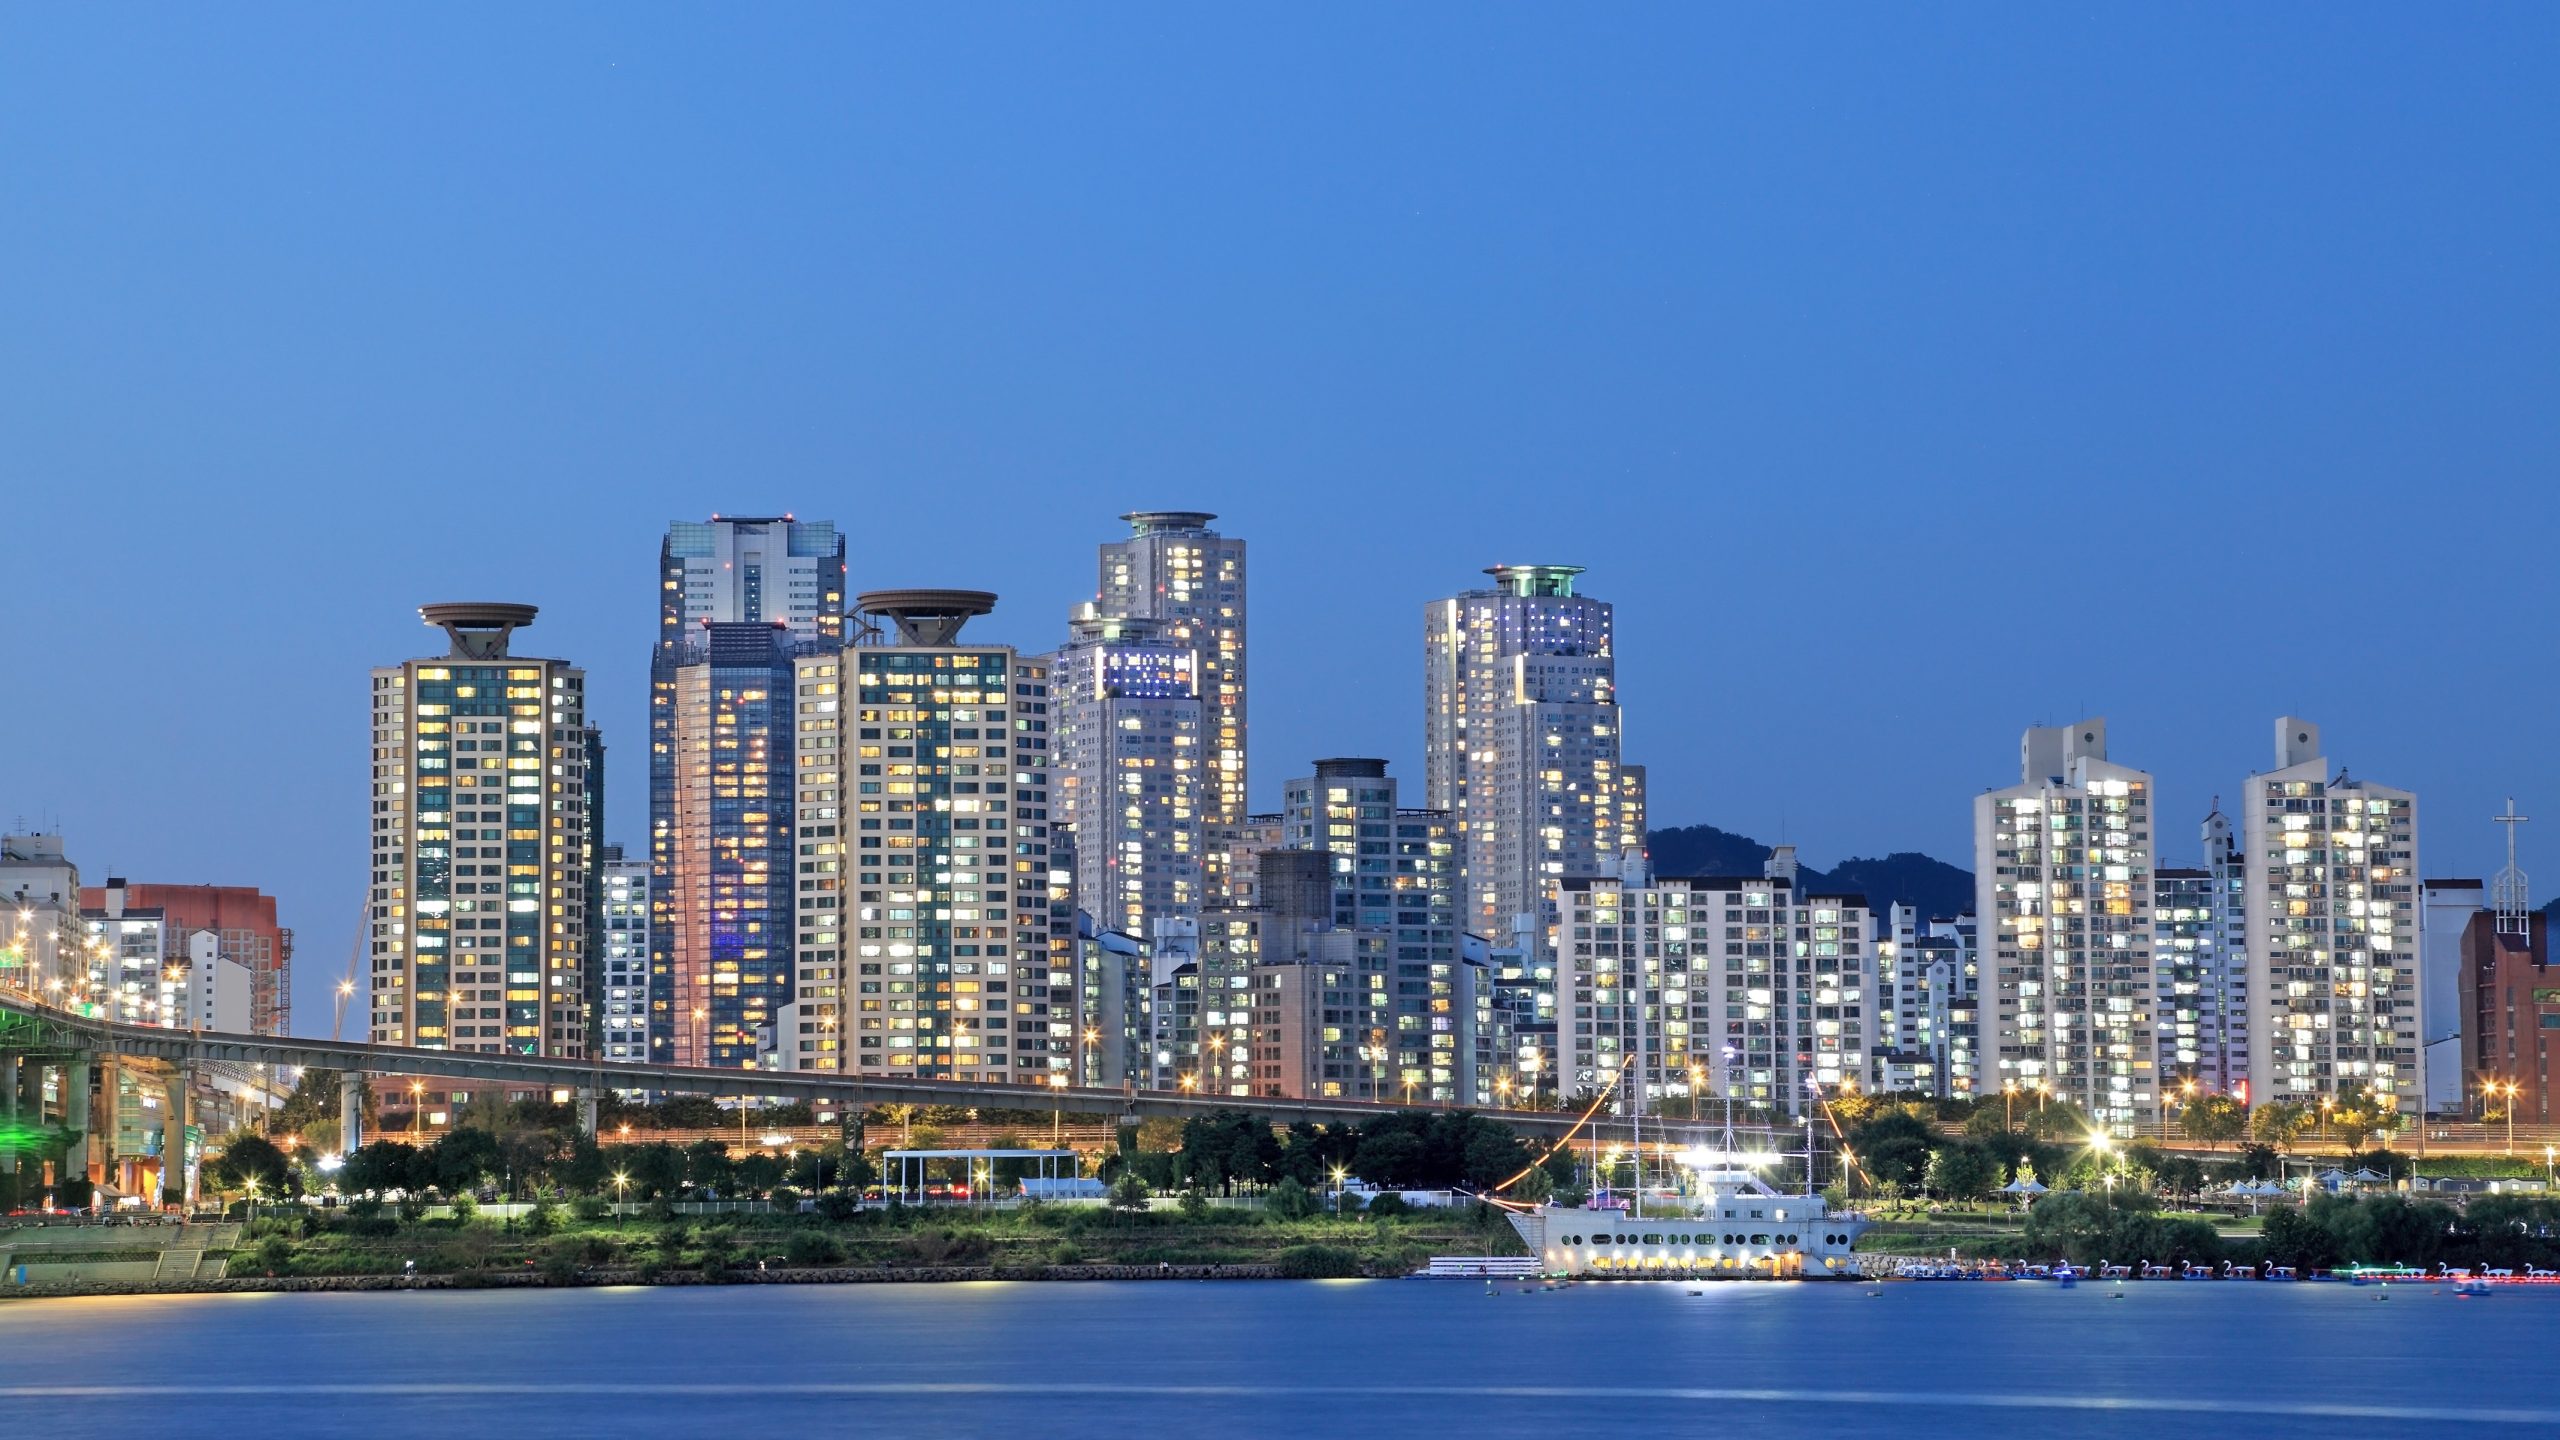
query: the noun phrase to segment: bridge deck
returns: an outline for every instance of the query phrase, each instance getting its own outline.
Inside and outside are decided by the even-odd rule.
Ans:
[[[620,1063],[453,1051],[298,1037],[231,1034],[132,1025],[77,1015],[16,995],[0,995],[0,1048],[58,1050],[83,1049],[178,1063],[213,1061],[516,1084],[568,1091],[622,1089],[802,1100],[853,1108],[905,1104],[1058,1111],[1076,1114],[1178,1118],[1222,1112],[1242,1112],[1270,1117],[1275,1122],[1359,1123],[1418,1107],[1361,1101],[1203,1095],[1184,1092],[1086,1087],[1057,1088],[818,1072],[719,1069],[643,1063]],[[1574,1122],[1570,1113],[1474,1109],[1525,1134],[1560,1134]]]

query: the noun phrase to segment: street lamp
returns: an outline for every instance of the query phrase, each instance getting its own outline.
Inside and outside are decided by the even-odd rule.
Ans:
[[[423,1081],[414,1080],[408,1085],[412,1097],[413,1145],[422,1143],[423,1133]]]
[[[2002,1089],[2004,1104],[2004,1132],[2014,1130],[2014,1100],[2017,1090],[2017,1086],[2014,1080],[2004,1081]]]

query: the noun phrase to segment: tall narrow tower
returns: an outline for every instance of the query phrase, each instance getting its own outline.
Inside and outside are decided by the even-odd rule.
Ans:
[[[1131,537],[1100,546],[1096,617],[1156,620],[1162,640],[1185,647],[1195,654],[1197,694],[1203,714],[1208,824],[1223,828],[1238,825],[1247,813],[1246,754],[1248,711],[1247,658],[1247,543],[1209,528],[1216,516],[1205,512],[1137,511],[1119,517],[1131,526]]]
[[[2030,727],[2021,741],[2021,782],[1979,795],[1975,803],[1977,903],[1982,1001],[1991,1025],[1981,1044],[1980,1094],[2006,1087],[2069,1101],[2113,1134],[2132,1135],[2158,1120],[2155,941],[2153,777],[2108,759],[2105,720],[2093,717],[2067,727]]]
[[[1450,813],[1459,830],[1461,927],[1496,942],[1543,946],[1551,898],[1560,880],[1614,874],[1624,851],[1641,847],[1644,827],[1641,774],[1622,765],[1611,604],[1575,592],[1581,566],[1499,565],[1487,569],[1495,585],[1430,603],[1426,608],[1425,803]]]
[[[779,516],[673,522],[661,543],[659,630],[651,664],[647,1059],[663,1062],[742,1067],[756,1064],[794,992],[796,883],[799,872],[793,766],[798,662],[841,650],[844,635],[845,539],[832,523]]]
[[[2249,778],[2242,817],[2250,1002],[2249,1073],[2257,1100],[2314,1105],[2366,1085],[2412,1117],[2420,1105],[2423,994],[2417,971],[2420,916],[2417,796],[2355,777],[2326,761],[2317,724],[2288,715],[2275,722],[2275,768]]]
[[[370,920],[371,1038],[376,1042],[455,1050],[583,1057],[589,1032],[584,1011],[594,806],[581,670],[562,661],[512,654],[511,634],[534,621],[535,606],[500,603],[453,603],[422,606],[422,619],[447,633],[450,652],[373,671],[373,901]]]

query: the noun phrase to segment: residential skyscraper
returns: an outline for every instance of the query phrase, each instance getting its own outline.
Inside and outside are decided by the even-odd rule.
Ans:
[[[371,1037],[376,1043],[583,1058],[588,1040],[585,999],[592,804],[582,671],[564,661],[513,655],[510,636],[535,619],[533,606],[475,602],[422,606],[422,619],[448,634],[450,652],[373,671],[373,857],[370,925]]]
[[[1426,606],[1425,803],[1450,813],[1459,833],[1462,927],[1502,947],[1525,935],[1544,948],[1553,889],[1560,880],[1615,873],[1621,853],[1643,847],[1643,777],[1623,767],[1612,636],[1613,606],[1575,592],[1580,566],[1499,564],[1486,570],[1496,584]]]
[[[1194,681],[1200,705],[1208,823],[1221,827],[1239,824],[1247,811],[1246,766],[1248,718],[1246,542],[1208,528],[1217,517],[1205,512],[1137,511],[1119,517],[1131,526],[1130,538],[1101,545],[1095,613],[1100,617],[1157,620],[1159,640],[1189,647],[1196,655]]]
[[[2191,1085],[2198,1091],[2245,1093],[2248,1074],[2248,1025],[2245,902],[2246,884],[2236,832],[2217,802],[2200,827],[2206,862],[2199,868],[2165,867],[2154,870],[2154,964],[2158,995],[2155,1013],[2162,1091],[2177,1088],[2183,1102]]]
[[[2154,1006],[2154,786],[2151,775],[2107,760],[2105,720],[2094,717],[2071,726],[2029,728],[2021,741],[2021,783],[1982,794],[1975,802],[1976,872],[1982,996],[1992,1032],[1982,1038],[1980,1091],[2009,1085],[2068,1101],[2114,1133],[2128,1135],[2157,1121],[2159,1094]]]
[[[831,521],[800,522],[792,517],[714,517],[707,522],[672,521],[662,542],[660,651],[669,651],[677,638],[705,623],[778,623],[802,640],[843,639],[846,543]]]
[[[1056,814],[1074,837],[1074,899],[1102,928],[1139,938],[1156,939],[1161,921],[1196,919],[1204,902],[1207,812],[1211,800],[1197,650],[1172,636],[1167,621],[1109,616],[1085,604],[1072,618],[1070,643],[1051,658],[1052,794]]]
[[[683,637],[660,670],[671,703],[662,711],[673,720],[666,791],[652,798],[652,1057],[680,1065],[754,1067],[793,989],[797,911],[797,666],[802,657],[840,654],[832,639],[796,637],[778,622],[712,622]]]
[[[1334,923],[1338,929],[1393,933],[1389,997],[1364,1056],[1374,1071],[1372,1094],[1437,1103],[1478,1104],[1474,1027],[1477,976],[1461,955],[1455,911],[1455,842],[1447,813],[1403,806],[1383,759],[1341,758],[1316,761],[1314,776],[1289,782],[1284,791],[1283,832],[1288,849],[1329,851],[1334,865]],[[1229,972],[1209,975],[1210,993],[1202,1002],[1205,1030],[1230,1025],[1228,1054],[1219,1075],[1221,1092],[1251,1080],[1249,1056],[1234,1055],[1235,1041],[1250,1049],[1248,978]]]
[[[842,652],[845,708],[832,728],[804,715],[803,771],[825,771],[817,756],[849,757],[840,849],[812,866],[838,860],[852,876],[853,915],[839,943],[813,942],[803,955],[811,992],[797,1007],[795,1024],[843,1046],[837,1067],[867,1074],[1040,1084],[1068,1075],[1076,1036],[1072,938],[1053,934],[1049,846],[1050,696],[1047,669],[1004,646],[963,642],[964,623],[994,607],[993,594],[958,589],[866,592],[857,603],[875,627],[893,628]],[[821,983],[811,967],[832,967],[843,979]],[[811,747],[811,738],[834,742],[832,752]],[[817,806],[803,805],[814,833]]]
[[[621,845],[607,845],[600,855],[603,897],[598,920],[603,938],[601,953],[601,1059],[635,1064],[649,1059],[650,903],[650,863],[644,858],[627,858]]]
[[[2250,997],[2250,1075],[2257,1100],[2313,1105],[2364,1084],[2414,1118],[2419,1102],[2422,1058],[2417,803],[2413,793],[2353,778],[2322,756],[2319,726],[2289,715],[2276,721],[2276,769],[2250,778],[2242,811]]]
[[[844,640],[845,540],[832,523],[782,516],[673,522],[661,544],[660,632],[651,663],[649,1058],[674,1063],[752,1068],[773,1044],[793,995],[799,896],[796,749],[797,670],[802,660],[839,651]]]

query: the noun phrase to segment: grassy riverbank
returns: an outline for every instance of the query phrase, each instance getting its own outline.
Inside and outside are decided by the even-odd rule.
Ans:
[[[327,1216],[264,1218],[245,1228],[224,1267],[230,1277],[539,1276],[564,1281],[607,1270],[638,1280],[692,1280],[788,1269],[851,1269],[890,1279],[904,1272],[1071,1272],[1077,1267],[1250,1267],[1288,1276],[1400,1275],[1421,1267],[1433,1254],[1518,1254],[1522,1251],[1510,1228],[1489,1211],[1423,1211],[1399,1216],[1283,1218],[1263,1210],[1215,1206],[1142,1210],[1033,1205],[1007,1210],[886,1207],[833,1220],[814,1215],[646,1216],[581,1219],[565,1212],[510,1220]]]

